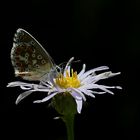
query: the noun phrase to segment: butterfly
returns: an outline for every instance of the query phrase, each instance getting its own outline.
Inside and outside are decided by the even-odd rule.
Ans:
[[[51,57],[48,53],[42,46],[33,36],[23,29],[19,28],[16,32],[14,36],[13,42],[13,46],[11,50],[11,61],[14,68],[15,74],[15,75],[20,77],[25,80],[34,81],[40,81],[45,78],[47,78],[50,73],[56,73],[56,65]]]

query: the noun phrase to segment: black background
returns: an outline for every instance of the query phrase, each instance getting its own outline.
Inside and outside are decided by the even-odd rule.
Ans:
[[[14,77],[14,73],[10,58],[10,52],[12,47],[13,35],[18,28],[23,28],[29,32],[40,42],[53,58],[57,64],[66,61],[71,57],[74,56],[76,60],[80,59],[81,63],[77,64],[78,69],[82,68],[82,63],[86,63],[88,69],[104,65],[109,66],[112,71],[115,72],[121,71],[121,75],[104,81],[103,84],[112,85],[119,85],[123,87],[123,90],[113,90],[116,94],[113,96],[108,94],[102,95],[97,95],[95,99],[87,98],[87,102],[84,106],[81,115],[76,115],[75,122],[75,140],[86,139],[91,139],[95,140],[102,139],[129,139],[127,138],[136,139],[139,135],[138,131],[140,123],[139,116],[140,105],[139,100],[140,95],[138,90],[139,82],[138,76],[139,72],[140,40],[140,25],[139,21],[140,1],[109,0],[73,0],[75,1],[61,0],[57,1],[53,0],[50,1],[46,0],[33,0],[31,1],[6,1],[1,5],[0,16],[1,16],[0,37],[0,65],[1,63],[0,72],[1,76],[0,81],[0,94],[1,104],[0,109],[1,115],[1,132],[5,140],[9,135],[11,139],[32,139],[61,140],[66,139],[66,133],[64,124],[59,120],[52,120],[57,114],[52,108],[48,108],[47,106],[49,102],[44,104],[33,104],[32,101],[41,97],[43,98],[45,94],[38,93],[30,96],[17,106],[14,103],[21,90],[17,88],[6,88],[7,83],[18,79]]]

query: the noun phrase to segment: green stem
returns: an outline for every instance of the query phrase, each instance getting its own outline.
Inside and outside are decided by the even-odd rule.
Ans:
[[[74,115],[64,115],[63,118],[62,118],[66,126],[67,132],[67,136],[68,140],[74,140]]]

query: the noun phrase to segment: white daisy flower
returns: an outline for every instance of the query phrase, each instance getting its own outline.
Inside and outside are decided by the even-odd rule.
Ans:
[[[20,86],[21,89],[26,90],[26,91],[19,95],[16,101],[16,105],[17,104],[23,99],[29,95],[33,92],[38,91],[43,92],[47,92],[47,96],[41,100],[37,100],[33,102],[36,103],[40,103],[45,102],[52,98],[56,95],[65,93],[66,92],[70,94],[75,100],[77,107],[77,112],[80,113],[81,113],[83,102],[84,101],[86,101],[86,97],[85,95],[95,98],[95,94],[102,94],[107,93],[114,94],[113,92],[108,89],[110,89],[114,88],[121,89],[121,87],[119,86],[109,86],[101,85],[97,84],[98,81],[104,79],[115,76],[120,74],[120,72],[114,73],[113,73],[110,71],[104,72],[100,74],[96,74],[97,71],[109,70],[109,67],[105,66],[98,67],[87,71],[84,69],[86,69],[86,65],[84,63],[82,69],[77,75],[77,72],[72,69],[70,65],[74,58],[71,58],[67,64],[63,72],[64,73],[60,72],[56,78],[50,76],[50,80],[45,81],[41,82],[38,84],[34,84],[22,82],[18,81],[9,83],[7,87],[11,87]],[[100,89],[100,91],[98,90],[97,92],[97,89]]]

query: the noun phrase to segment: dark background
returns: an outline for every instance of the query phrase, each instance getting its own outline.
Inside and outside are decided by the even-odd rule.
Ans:
[[[10,52],[12,47],[13,35],[18,28],[23,28],[29,32],[40,42],[53,58],[57,64],[66,61],[71,57],[74,56],[76,60],[80,59],[82,62],[76,65],[80,69],[83,63],[87,63],[87,69],[105,65],[109,66],[112,71],[115,72],[121,71],[121,75],[104,81],[103,84],[114,85],[119,85],[123,87],[123,90],[113,90],[116,94],[113,96],[108,94],[102,95],[97,95],[95,99],[87,98],[87,102],[84,106],[81,114],[76,116],[75,123],[75,140],[86,139],[91,139],[95,140],[102,139],[136,139],[139,135],[140,118],[139,114],[140,108],[140,95],[138,87],[140,82],[138,78],[139,70],[140,42],[140,25],[139,21],[140,15],[140,1],[108,0],[73,0],[75,1],[61,0],[57,1],[53,0],[33,0],[31,1],[6,1],[1,4],[0,13],[1,20],[0,33],[0,44],[1,48],[0,55],[0,72],[1,76],[0,81],[0,94],[1,104],[0,108],[1,124],[1,133],[5,139],[9,137],[12,139],[32,139],[61,140],[66,139],[66,133],[64,124],[59,120],[52,120],[57,114],[52,108],[48,108],[47,106],[49,102],[44,104],[33,104],[32,101],[46,95],[38,93],[30,96],[17,106],[15,104],[16,97],[22,92],[19,88],[6,88],[7,83],[18,79],[14,77],[14,73],[10,58]]]

